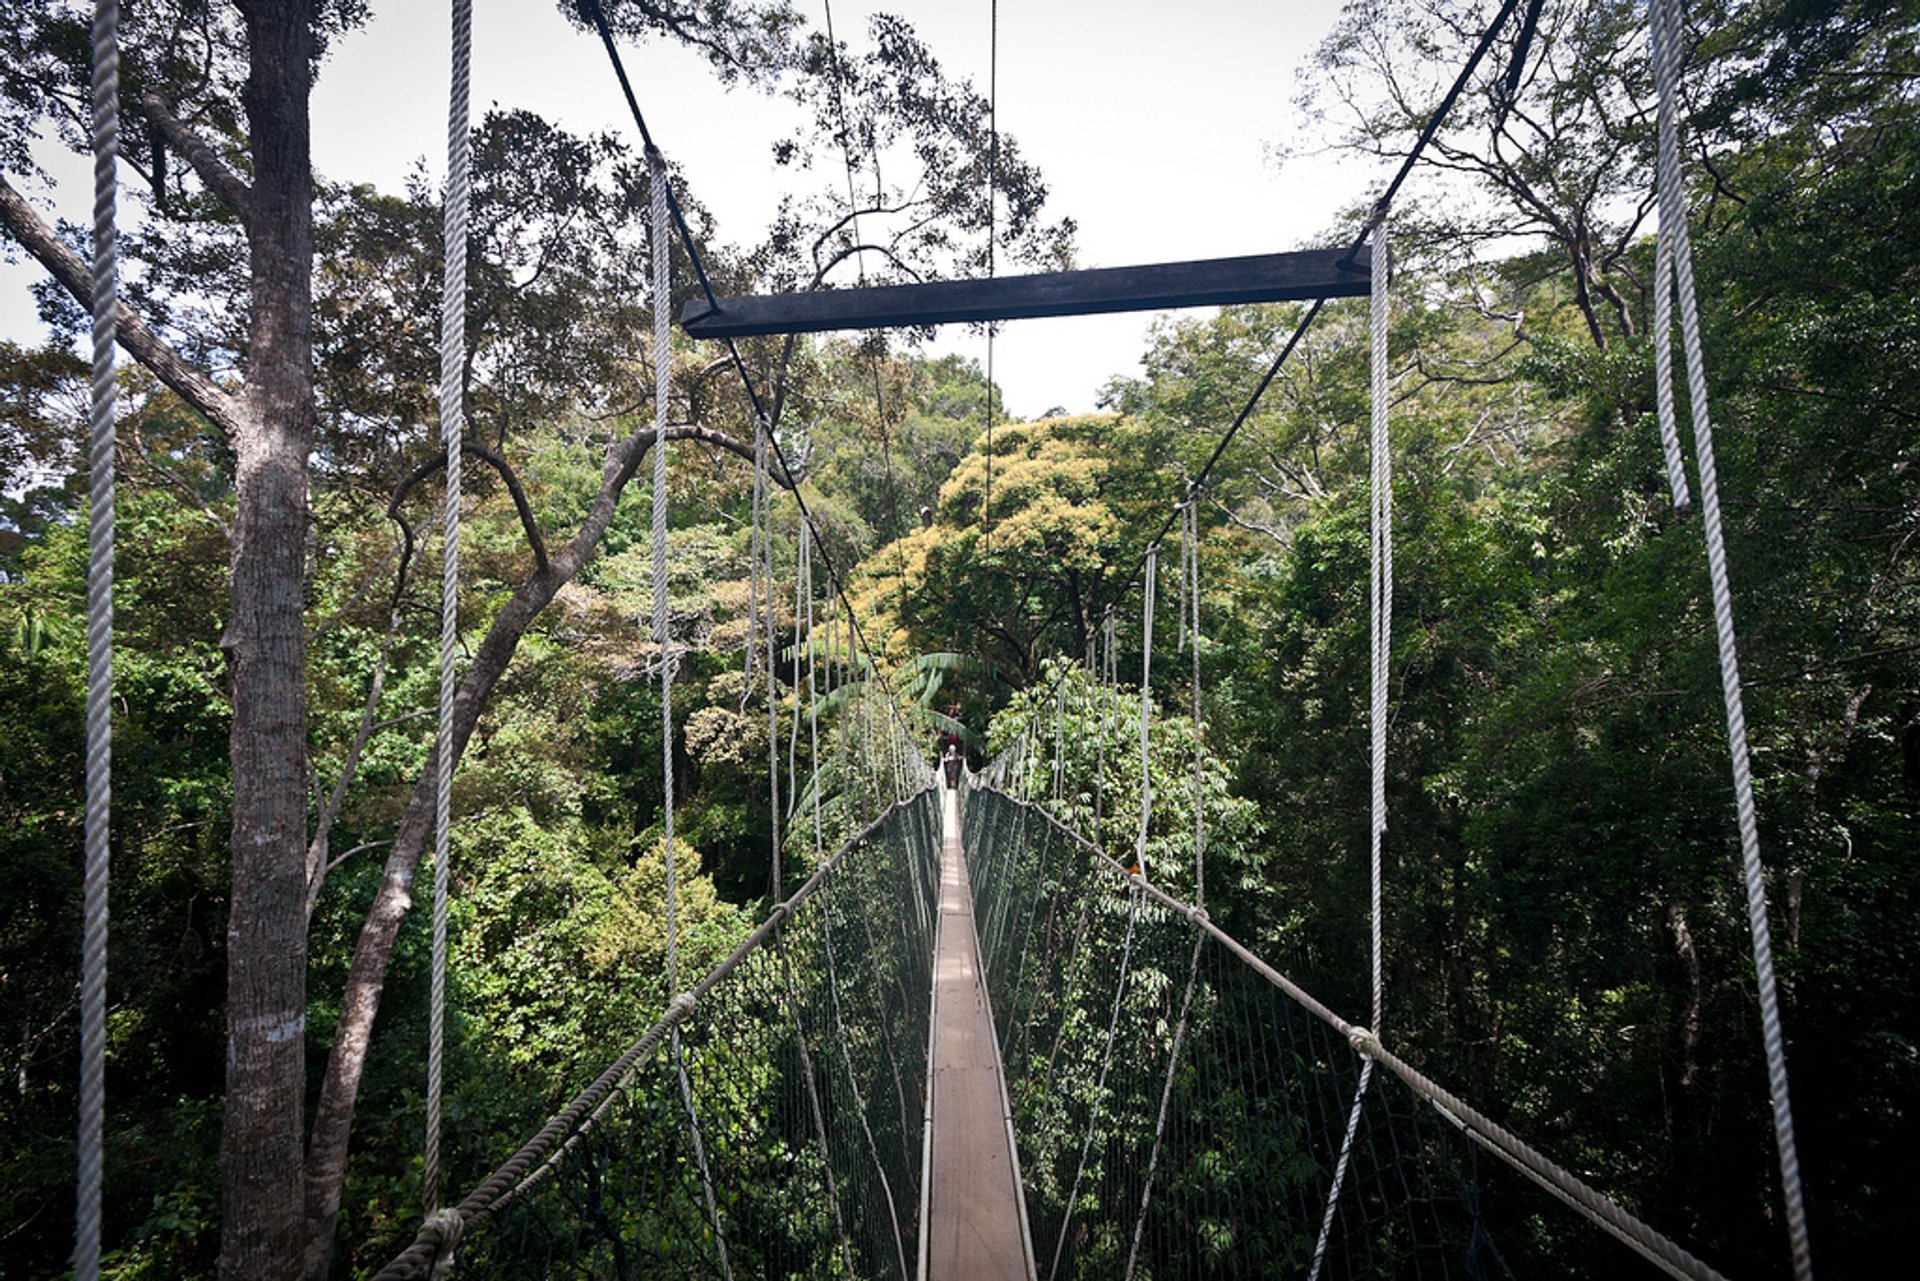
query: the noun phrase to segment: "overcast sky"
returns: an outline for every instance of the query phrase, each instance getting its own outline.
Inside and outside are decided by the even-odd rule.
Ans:
[[[1334,21],[1338,0],[1005,0],[999,11],[998,118],[1051,185],[1050,215],[1077,219],[1079,265],[1091,267],[1278,251],[1317,239],[1338,214],[1383,179],[1365,168],[1313,156],[1276,166],[1273,145],[1296,140],[1295,71]],[[396,189],[417,159],[437,174],[443,167],[448,6],[435,0],[374,0],[372,22],[340,43],[323,68],[313,99],[314,164],[327,177]],[[702,58],[656,42],[623,51],[650,126],[728,242],[754,243],[780,195],[767,147],[793,126],[792,104],[745,89],[719,89]],[[633,130],[598,41],[569,27],[550,0],[475,0],[475,115],[489,106],[525,107],[574,132]],[[1112,375],[1136,373],[1150,315],[1012,321],[996,343],[996,373],[1014,414],[1092,409],[1099,387]],[[857,51],[866,47],[867,16],[880,9],[907,17],[953,75],[987,85],[990,0],[840,1],[832,13],[837,35]],[[39,342],[28,286],[37,266],[0,265],[0,337]],[[59,181],[57,213],[76,222],[86,219],[88,172],[86,159],[42,148]],[[984,354],[984,338],[955,330],[935,347]],[[797,0],[814,23],[825,16],[818,0]]]

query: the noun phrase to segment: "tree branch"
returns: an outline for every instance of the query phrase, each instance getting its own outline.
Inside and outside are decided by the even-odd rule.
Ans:
[[[157,93],[149,91],[140,97],[139,104],[146,117],[180,156],[185,159],[206,186],[228,206],[244,228],[251,228],[253,217],[252,188],[228,166],[195,131],[178,117],[167,102]]]
[[[246,416],[242,402],[188,362],[124,303],[119,306],[118,343],[168,387],[216,426],[232,442]],[[0,176],[0,225],[84,307],[91,303],[91,271],[5,178]]]
[[[537,524],[529,499],[517,475],[503,456],[477,440],[467,439],[462,442],[462,452],[484,460],[500,475],[511,495],[540,572],[546,572],[549,567],[549,558],[544,538]],[[446,465],[445,454],[437,454],[418,466],[397,486],[389,505],[389,515],[395,514],[406,496],[413,488]]]

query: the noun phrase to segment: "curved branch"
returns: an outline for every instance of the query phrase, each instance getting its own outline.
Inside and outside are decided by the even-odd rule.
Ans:
[[[462,453],[479,458],[492,466],[508,488],[540,572],[549,570],[549,558],[544,538],[538,526],[530,502],[521,482],[504,456],[477,440],[467,439],[462,441]],[[388,516],[399,521],[398,509],[410,491],[427,478],[446,467],[445,455],[437,455],[418,466],[401,481],[390,500]],[[408,541],[411,545],[411,530],[407,529]]]

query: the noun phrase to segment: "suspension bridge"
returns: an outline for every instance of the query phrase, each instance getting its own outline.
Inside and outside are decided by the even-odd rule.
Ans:
[[[1419,148],[1389,184],[1363,234],[1344,251],[758,299],[715,295],[597,3],[586,0],[646,142],[652,182],[656,401],[653,496],[653,624],[665,741],[668,997],[663,1015],[522,1147],[461,1199],[433,1207],[415,1240],[377,1275],[385,1281],[434,1276],[1024,1278],[1511,1276],[1514,1247],[1489,1226],[1488,1198],[1535,1198],[1563,1242],[1591,1239],[1600,1272],[1719,1278],[1710,1264],[1474,1105],[1470,1083],[1441,1083],[1396,1051],[1382,1032],[1380,895],[1393,567],[1385,360],[1387,211]],[[1142,588],[1141,781],[1139,803],[1139,845],[1117,858],[1074,824],[1061,795],[1061,742],[1028,732],[950,787],[920,754],[928,720],[903,711],[882,677],[734,340],[742,336],[1276,299],[1310,302],[1297,329],[1130,576]],[[1146,866],[1153,634],[1162,542],[1178,538],[1181,630],[1200,631],[1196,504],[1212,468],[1325,302],[1368,296],[1373,341],[1372,774],[1372,1017],[1350,1022],[1214,922],[1206,907],[1205,830],[1193,831],[1190,894],[1176,894]],[[690,336],[722,343],[758,414],[749,678],[766,682],[777,902],[732,954],[690,984],[679,975],[673,871],[673,644],[666,614],[670,248],[677,231],[700,281],[682,321]],[[442,399],[449,485],[434,921],[433,1061],[428,1092],[427,1197],[437,1200],[453,683],[461,444],[460,375],[466,191],[464,6],[457,4]],[[1689,259],[1674,142],[1675,6],[1652,3],[1662,145],[1659,325],[1680,309],[1726,683],[1736,795],[1750,894],[1760,883]],[[1810,1276],[1762,900],[1754,898],[1754,952],[1768,1045],[1788,1234],[1799,1276]],[[780,724],[768,489],[778,473],[802,510],[791,657],[792,721]],[[1667,359],[1661,360],[1660,415],[1677,505],[1689,506]],[[1507,0],[1420,140],[1424,146],[1518,4]],[[780,850],[808,850],[810,874],[785,898]],[[97,271],[109,364],[114,307],[110,258]],[[1082,657],[1116,693],[1111,623],[1104,647]],[[99,1183],[83,1128],[82,1228]],[[96,427],[112,428],[111,386],[97,383]],[[804,733],[815,777],[796,780],[790,763]],[[827,573],[826,619],[815,619],[814,564]],[[838,694],[838,716],[822,749],[820,706]],[[780,793],[782,735],[790,758],[784,807]],[[102,969],[88,969],[91,1019]],[[98,1123],[98,1076],[84,1105]]]

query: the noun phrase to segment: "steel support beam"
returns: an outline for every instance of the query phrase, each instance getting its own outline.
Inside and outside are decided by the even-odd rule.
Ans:
[[[715,308],[699,297],[687,302],[680,321],[688,335],[704,339],[891,327],[924,327],[951,323],[1360,296],[1370,291],[1371,250],[1363,247],[1350,255],[1346,250],[1319,250],[1139,266],[757,296],[722,297]]]

